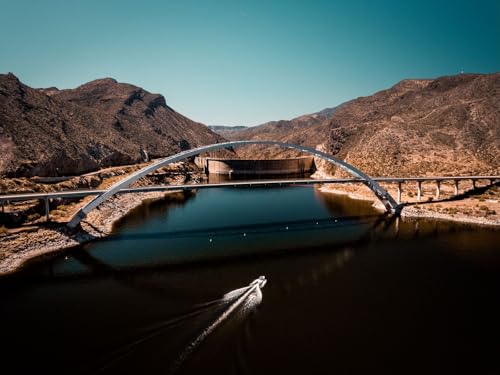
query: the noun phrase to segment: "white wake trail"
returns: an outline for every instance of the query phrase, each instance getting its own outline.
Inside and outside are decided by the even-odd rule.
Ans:
[[[170,369],[169,373],[172,374],[176,372],[185,361],[202,342],[218,327],[236,311],[238,312],[238,316],[244,316],[262,302],[262,293],[261,289],[268,282],[263,275],[246,287],[237,289],[225,294],[223,298],[230,300],[241,294],[235,301],[231,303],[227,309],[212,323],[193,341],[183,350],[177,360]]]

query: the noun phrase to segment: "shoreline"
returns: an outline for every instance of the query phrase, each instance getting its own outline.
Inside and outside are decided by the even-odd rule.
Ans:
[[[475,216],[462,214],[456,215],[438,212],[423,208],[421,206],[436,204],[440,204],[440,201],[435,201],[433,202],[427,202],[411,203],[411,205],[404,206],[399,215],[403,218],[420,218],[445,221],[449,221],[457,223],[470,224],[500,228],[500,220],[496,219],[491,219],[484,217],[477,217]],[[354,200],[371,201],[374,208],[380,211],[384,211],[385,210],[381,202],[377,200],[374,196],[370,196],[358,191],[349,191],[324,185],[319,188],[321,192],[330,194],[347,196],[349,198]]]
[[[449,221],[457,223],[485,226],[492,227],[500,229],[500,221],[496,220],[491,220],[481,217],[472,217],[464,215],[462,216],[456,216],[448,214],[430,211],[409,206],[408,207],[404,207],[401,213],[401,218],[420,218],[436,220],[445,221]]]
[[[0,261],[0,277],[11,275],[20,270],[25,266],[40,259],[60,253],[80,245],[111,235],[115,224],[136,208],[148,202],[161,200],[176,196],[183,191],[176,190],[167,192],[155,192],[141,193],[117,196],[107,201],[98,209],[92,211],[82,222],[81,228],[75,231],[67,228],[66,223],[56,222],[41,226],[32,226],[16,230],[0,239],[3,249],[7,249],[8,254],[2,254]]]

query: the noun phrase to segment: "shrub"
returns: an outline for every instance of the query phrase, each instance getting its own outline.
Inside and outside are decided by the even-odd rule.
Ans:
[[[50,214],[53,217],[64,217],[66,214],[67,213],[63,210],[59,209],[55,209],[51,211]]]
[[[8,234],[9,231],[8,230],[5,226],[0,226],[0,236],[4,236]]]
[[[28,215],[27,220],[27,221],[31,222],[36,220],[40,218],[40,214],[36,213],[35,213]]]

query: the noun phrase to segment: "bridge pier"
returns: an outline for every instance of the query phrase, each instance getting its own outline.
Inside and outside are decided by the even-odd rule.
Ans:
[[[49,198],[47,197],[44,198],[45,207],[45,211],[46,221],[48,222],[50,221],[49,208]]]
[[[402,183],[400,182],[398,182],[397,200],[398,205],[399,204],[401,203],[402,187]]]
[[[477,187],[477,180],[476,179],[472,179],[473,189],[476,189]]]
[[[421,201],[422,193],[422,181],[417,181],[417,201],[419,202]]]
[[[458,195],[459,189],[459,180],[454,180],[454,195]]]
[[[440,197],[440,181],[438,180],[436,180],[436,199],[439,199]]]

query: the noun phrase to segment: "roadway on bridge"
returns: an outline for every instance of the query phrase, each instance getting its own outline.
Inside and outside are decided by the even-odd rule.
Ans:
[[[364,183],[365,181],[359,178],[350,178],[340,179],[296,179],[264,180],[236,181],[221,183],[208,183],[173,185],[159,185],[131,188],[121,189],[118,194],[183,190],[192,190],[208,188],[243,187],[276,186],[310,184],[347,183]],[[107,190],[93,189],[72,190],[46,193],[25,193],[0,195],[0,202],[64,198],[80,198],[88,196],[103,194]],[[436,181],[488,180],[493,181],[500,180],[500,176],[438,176],[434,177],[376,177],[372,179],[378,182],[393,183]]]

